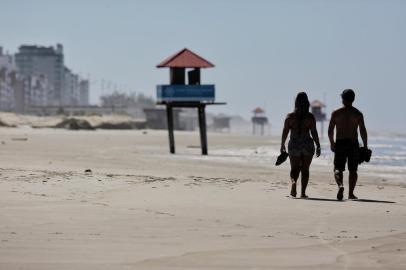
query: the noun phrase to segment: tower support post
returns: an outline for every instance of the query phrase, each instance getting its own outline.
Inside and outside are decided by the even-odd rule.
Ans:
[[[171,154],[175,154],[175,148],[174,131],[174,127],[173,112],[173,108],[170,104],[166,105],[167,119],[168,130],[169,140],[170,152]]]
[[[207,139],[206,120],[205,113],[205,105],[201,104],[203,105],[198,106],[198,113],[199,123],[200,135],[201,145],[202,155],[206,155],[208,154]]]

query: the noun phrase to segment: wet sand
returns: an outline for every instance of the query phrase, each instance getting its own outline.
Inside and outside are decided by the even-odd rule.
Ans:
[[[384,179],[370,171],[361,170],[357,195],[364,200],[336,202],[336,188],[329,166],[313,165],[308,190],[309,200],[287,198],[289,191],[288,163],[278,168],[272,165],[237,161],[232,156],[200,157],[198,133],[176,132],[177,155],[168,155],[167,134],[163,131],[100,131],[74,131],[47,129],[12,128],[0,128],[0,269],[247,269],[406,269],[406,186],[388,177]],[[209,134],[209,154],[220,148],[253,147],[277,143],[278,138]]]

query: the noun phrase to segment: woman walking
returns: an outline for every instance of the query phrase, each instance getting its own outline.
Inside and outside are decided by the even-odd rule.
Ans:
[[[306,92],[299,92],[295,100],[295,106],[294,111],[288,114],[285,120],[282,134],[281,149],[280,148],[281,153],[286,152],[285,144],[287,137],[290,131],[290,139],[288,145],[288,151],[291,167],[290,176],[292,183],[290,196],[296,197],[297,194],[296,189],[296,184],[300,173],[301,175],[301,198],[307,198],[306,190],[309,179],[309,168],[315,151],[314,142],[316,145],[316,156],[320,157],[320,146],[315,118],[313,114],[309,112],[310,104]]]

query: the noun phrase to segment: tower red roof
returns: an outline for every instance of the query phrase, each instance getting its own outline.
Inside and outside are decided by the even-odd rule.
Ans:
[[[313,100],[315,101],[311,102],[310,106],[313,107],[317,107],[321,108],[326,107],[325,104],[318,100]]]
[[[156,66],[159,68],[167,67],[172,68],[209,68],[214,67],[214,64],[213,64],[195,53],[186,48],[184,48],[184,49],[171,56],[160,63]]]
[[[265,112],[262,108],[258,107],[256,108],[252,111],[256,114],[260,114]]]

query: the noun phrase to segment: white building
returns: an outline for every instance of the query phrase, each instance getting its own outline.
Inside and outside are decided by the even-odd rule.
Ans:
[[[71,101],[71,90],[73,86],[72,77],[72,73],[70,69],[66,67],[64,67],[64,82],[63,87],[64,91],[63,92],[62,90],[61,103],[60,105],[65,106],[69,105]]]
[[[64,70],[64,89],[62,99],[62,105],[67,106],[76,106],[82,104],[80,103],[81,95],[81,84],[82,80],[80,80],[79,75],[76,74],[72,72],[69,68],[65,67]]]
[[[15,57],[14,59],[13,55],[7,54],[3,52],[3,47],[0,46],[0,67],[6,68],[10,70],[16,70],[17,68],[16,64],[15,63]]]
[[[89,81],[87,80],[81,80],[79,84],[79,105],[84,106],[88,106],[89,104]]]
[[[13,87],[16,82],[17,76],[16,66],[14,61],[14,57],[11,55],[2,53],[4,48],[0,47],[0,110],[5,111],[9,111],[14,110],[15,105],[14,94],[14,89]]]
[[[32,76],[26,79],[28,82],[28,87],[26,87],[25,96],[25,102],[26,106],[32,107],[39,106],[46,106],[48,102],[47,101],[49,95],[50,97],[52,90],[52,89],[45,75],[41,75],[39,76]]]
[[[37,75],[29,75],[25,76],[20,73],[17,66],[13,55],[3,54],[1,47],[0,48],[0,110],[5,111],[14,111],[20,113],[24,113],[28,107],[37,106],[46,106],[48,96],[52,94],[52,88],[48,81],[47,77],[43,74]]]

